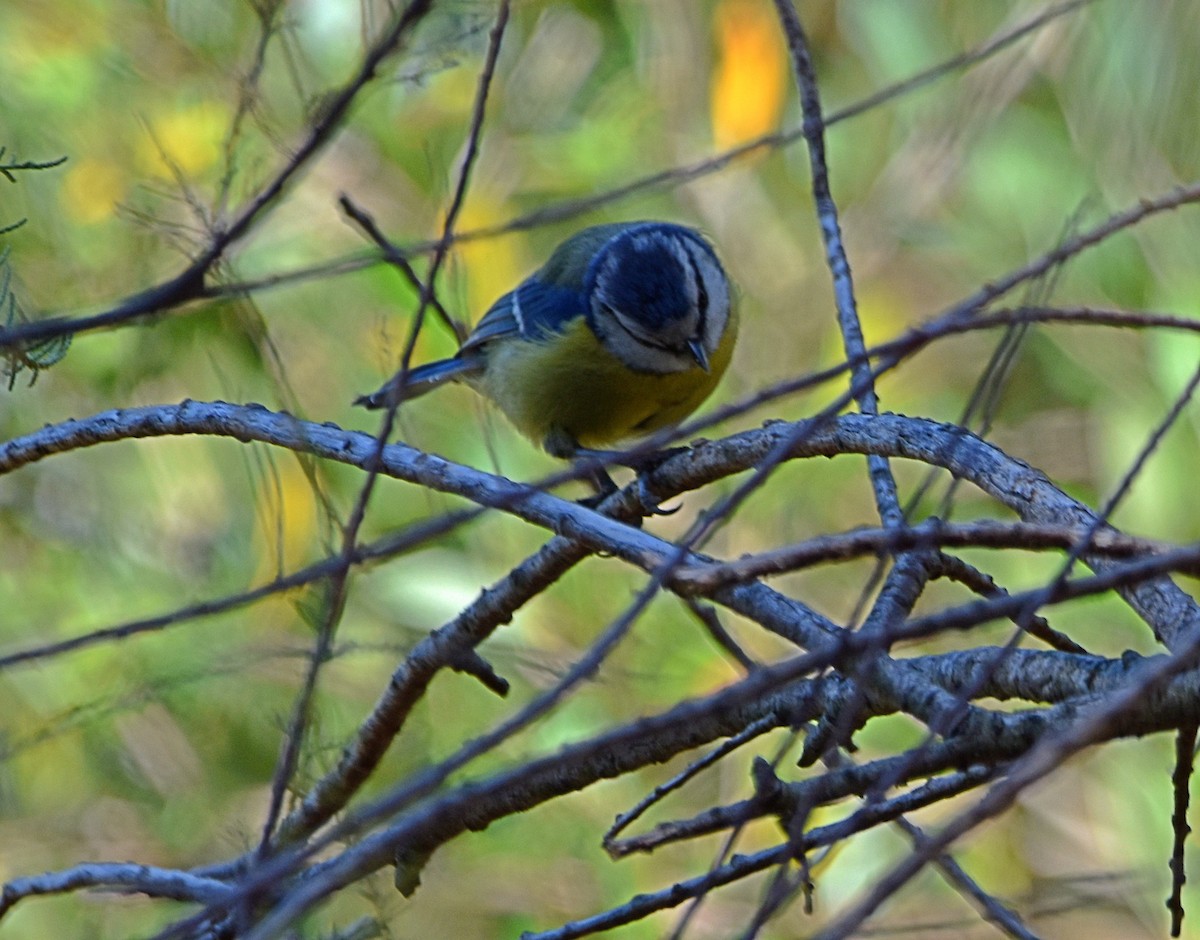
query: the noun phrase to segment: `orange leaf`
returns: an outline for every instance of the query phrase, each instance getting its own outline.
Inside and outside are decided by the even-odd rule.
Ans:
[[[727,148],[778,128],[786,91],[787,62],[775,19],[768,4],[754,0],[723,0],[716,11],[716,27],[718,44],[718,62],[712,85],[712,117],[714,140],[718,147]]]

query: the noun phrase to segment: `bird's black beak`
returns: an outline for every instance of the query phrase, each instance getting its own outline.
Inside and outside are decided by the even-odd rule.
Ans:
[[[706,372],[710,371],[709,357],[700,338],[694,338],[688,341],[687,346],[690,353],[698,365]]]

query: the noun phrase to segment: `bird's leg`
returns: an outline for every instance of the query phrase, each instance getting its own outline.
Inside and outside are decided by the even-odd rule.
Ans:
[[[571,433],[560,427],[553,427],[543,441],[543,449],[552,456],[573,462],[583,478],[589,481],[596,490],[596,495],[580,500],[580,504],[590,508],[595,508],[609,496],[617,491],[618,487],[604,468],[603,463],[607,456],[606,452],[590,450],[582,447]]]
[[[659,516],[674,515],[681,507],[665,509],[654,503],[644,482],[643,476],[651,472],[672,456],[684,452],[687,448],[676,448],[639,455],[632,459],[625,452],[580,448],[575,451],[575,459],[584,466],[589,478],[597,488],[598,495],[592,498],[597,504],[617,489],[615,483],[604,468],[604,462],[632,468],[638,476],[640,500],[649,514]]]
[[[605,452],[577,447],[571,458],[582,475],[597,490],[594,496],[579,500],[581,504],[594,509],[607,498],[618,491],[619,487],[606,470],[604,464],[606,457]]]
[[[580,500],[580,504],[594,509],[609,496],[618,491],[618,487],[605,468],[604,464],[614,464],[631,468],[640,475],[652,471],[664,461],[688,449],[679,447],[637,456],[631,459],[627,453],[620,451],[585,448],[570,434],[561,428],[553,428],[543,443],[545,450],[553,456],[573,461],[596,490],[596,495]],[[642,486],[643,503],[651,515],[673,515],[680,507],[664,509],[655,505],[649,500],[646,488]]]

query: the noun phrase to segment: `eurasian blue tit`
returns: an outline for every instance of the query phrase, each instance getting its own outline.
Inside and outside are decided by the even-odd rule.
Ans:
[[[695,410],[716,386],[731,359],[738,325],[727,277],[711,245],[694,229],[668,223],[651,221],[600,225],[581,230],[558,247],[541,269],[493,304],[453,357],[415,368],[355,402],[370,409],[413,398],[449,380],[463,381],[496,404],[517,429],[555,456],[569,458],[583,447],[593,448],[649,433],[680,422]]]

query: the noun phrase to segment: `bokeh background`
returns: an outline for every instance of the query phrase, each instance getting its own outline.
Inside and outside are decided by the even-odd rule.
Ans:
[[[251,86],[261,23],[249,1],[7,0],[0,6],[0,142],[7,160],[69,159],[60,167],[0,182],[0,225],[29,219],[6,237],[15,294],[30,317],[98,312],[178,271],[207,234],[284,163],[325,92],[346,79],[387,10],[380,4],[319,0],[287,3]],[[868,342],[891,338],[1116,210],[1200,176],[1200,4],[1096,0],[1057,18],[1004,51],[829,128],[829,160]],[[3,438],[109,408],[213,398],[264,404],[373,433],[379,421],[348,403],[392,373],[410,327],[417,295],[346,220],[336,201],[346,193],[401,246],[436,237],[457,176],[494,3],[447,0],[360,100],[342,133],[223,265],[224,282],[254,289],[113,331],[79,335],[62,362],[0,394]],[[0,673],[0,879],[106,858],[181,867],[224,859],[255,843],[281,736],[314,633],[300,594]],[[459,229],[485,232],[798,125],[798,104],[772,6],[767,0],[516,0]],[[288,454],[218,438],[129,441],[56,457],[0,478],[0,654],[246,589],[327,554],[337,533],[304,467]],[[712,173],[642,189],[555,223],[476,237],[453,250],[439,289],[445,306],[469,323],[582,224],[659,217],[698,226],[713,240],[738,286],[743,338],[716,400],[727,403],[841,356],[802,143],[762,148]],[[1162,937],[1168,881],[1171,742],[1163,736],[1084,754],[961,847],[964,865],[1052,936]],[[678,766],[615,781],[460,840],[435,854],[414,901],[400,901],[384,873],[312,919],[312,936],[367,913],[385,918],[394,936],[504,937],[591,913],[705,868],[716,842],[610,863],[597,843],[611,819]],[[1199,346],[1191,337],[1054,326],[1030,331],[988,436],[1093,505],[1108,493],[1195,366]],[[299,777],[301,785],[329,766],[405,651],[544,541],[545,534],[495,513],[425,548],[356,575]],[[497,634],[484,652],[515,685],[508,704],[457,673],[439,678],[370,790],[450,752],[551,682],[625,605],[644,579],[609,558],[586,562]],[[1047,3],[858,0],[799,4],[814,50],[825,110],[833,112],[982,44],[1050,7]],[[660,598],[594,684],[471,772],[481,774],[732,681],[737,672],[674,599]],[[1184,209],[1129,230],[1074,260],[1032,298],[1197,315],[1198,210]],[[875,521],[861,458],[791,464],[716,537],[709,550],[729,556]],[[555,467],[464,389],[450,388],[404,408],[400,437],[456,460],[532,480]],[[1195,408],[1169,434],[1115,517],[1134,534],[1180,540],[1197,538]],[[956,421],[998,337],[978,333],[940,342],[880,382],[885,409]],[[0,925],[0,937],[141,936],[182,912],[165,902],[81,895],[26,902]],[[854,895],[906,849],[900,834],[881,829],[850,844],[818,867],[815,916],[791,910],[763,936],[796,937]],[[991,936],[937,876],[929,873],[873,922],[903,935]],[[1121,604],[1098,600],[1055,611],[1053,624],[1100,654],[1154,650],[1149,634]],[[870,566],[863,563],[781,578],[777,584],[839,620],[850,616]],[[454,500],[383,480],[363,531],[369,537],[456,506]],[[658,819],[748,795],[748,754],[695,781]],[[755,908],[760,882],[714,894],[688,935],[730,937]],[[842,389],[831,386],[771,403],[707,435],[813,413]],[[974,554],[1012,590],[1039,583],[1053,558]],[[320,488],[344,517],[363,482],[357,471],[319,466]],[[866,756],[892,751],[916,732],[897,720],[870,727],[858,739]],[[416,361],[451,353],[455,339],[434,321],[418,337]],[[689,496],[680,517],[652,523],[670,535],[719,492]],[[751,628],[731,622],[739,640],[763,658],[783,652]],[[630,938],[665,936],[673,914],[615,933]],[[959,517],[996,514],[987,501],[964,489]],[[745,836],[745,851],[775,840],[766,826]],[[897,466],[909,490],[921,469]],[[963,597],[948,587],[925,602]]]

